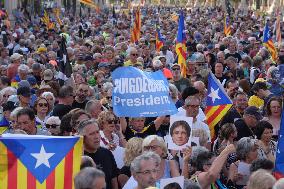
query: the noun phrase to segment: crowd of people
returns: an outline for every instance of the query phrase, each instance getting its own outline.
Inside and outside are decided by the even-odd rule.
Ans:
[[[220,8],[195,8],[184,10],[186,34],[186,77],[181,77],[181,67],[178,63],[175,47],[178,25],[176,17],[180,8],[172,7],[141,7],[141,36],[137,44],[130,42],[130,30],[134,19],[131,12],[114,12],[110,9],[87,13],[80,17],[64,12],[62,16],[63,25],[55,24],[54,28],[47,28],[37,15],[32,20],[24,16],[13,25],[7,24],[6,19],[2,17],[1,28],[0,57],[0,95],[1,115],[0,128],[5,129],[4,133],[12,133],[32,135],[70,136],[75,135],[83,136],[84,144],[84,153],[82,157],[81,170],[74,179],[76,189],[120,189],[142,189],[150,187],[159,187],[160,180],[184,175],[184,188],[189,189],[195,188],[208,189],[218,188],[255,189],[284,189],[284,179],[277,180],[271,175],[274,166],[281,123],[281,113],[283,104],[284,44],[276,44],[278,53],[277,60],[273,60],[267,48],[262,45],[263,31],[266,21],[272,28],[276,18],[273,13],[269,18],[250,10],[247,15],[237,10],[230,15],[231,35],[226,37],[223,31],[225,12]],[[118,117],[113,113],[112,95],[113,83],[110,75],[117,67],[132,66],[147,72],[162,71],[169,82],[169,95],[176,106],[179,115],[193,118],[192,131],[182,130],[199,138],[199,146],[189,146],[180,151],[169,150],[165,138],[169,134],[179,134],[169,130],[170,115],[155,117]],[[218,79],[233,102],[233,106],[215,127],[215,137],[210,131],[206,121],[205,113],[207,93],[207,77],[210,70]],[[67,45],[67,58],[72,66],[72,75],[64,83],[59,82],[60,66],[63,62],[62,57],[62,32],[65,36]],[[156,29],[158,24],[161,34],[165,40],[160,51],[156,51]],[[117,147],[125,148],[123,156],[115,157],[113,153]],[[123,165],[118,167],[117,158],[123,159]],[[174,183],[164,188],[180,188]]]

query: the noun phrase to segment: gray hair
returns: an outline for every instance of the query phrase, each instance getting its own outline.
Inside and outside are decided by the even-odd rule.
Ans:
[[[85,128],[87,125],[96,125],[98,128],[98,124],[96,120],[94,119],[90,119],[82,121],[79,123],[78,129],[78,131],[77,129],[79,135],[83,136],[85,133],[84,134]]]
[[[74,180],[75,188],[76,189],[81,189],[92,188],[94,182],[96,182],[96,179],[100,177],[105,177],[105,176],[104,172],[98,169],[91,167],[87,167],[83,169],[75,176]]]
[[[144,161],[153,160],[158,167],[161,161],[161,159],[156,153],[149,151],[148,151],[144,153],[134,159],[131,164],[130,169],[132,173],[136,173],[140,171],[141,169],[141,163],[144,159]]]
[[[88,114],[89,113],[92,105],[97,104],[99,103],[100,105],[100,101],[98,100],[90,100],[86,103],[85,110]]]
[[[147,146],[149,146],[152,141],[156,140],[158,143],[158,144],[161,148],[165,156],[167,155],[167,147],[165,142],[163,138],[159,136],[155,135],[151,135],[147,136],[147,137],[143,139],[142,145],[142,149],[144,152],[144,147]]]
[[[17,94],[17,90],[15,88],[11,87],[6,87],[1,90],[1,93],[3,96],[6,92],[11,91],[12,93],[12,95],[16,95]]]
[[[15,108],[10,114],[10,117],[16,117],[19,111],[23,109],[23,107],[19,107]]]
[[[173,97],[177,98],[178,96],[178,92],[179,92],[177,88],[174,84],[170,83],[169,86],[169,90],[173,93]]]
[[[30,69],[27,65],[23,64],[21,64],[20,66],[19,64],[18,71],[19,73],[20,71],[28,73]]]
[[[55,102],[55,97],[53,93],[48,91],[47,92],[43,92],[41,96],[45,98],[47,98],[47,96],[52,96],[53,100],[53,105]]]
[[[251,152],[255,146],[256,142],[256,140],[254,139],[249,138],[251,137],[244,137],[242,138],[237,142],[236,153],[239,159],[241,160],[245,160],[249,152]]]
[[[276,179],[268,172],[262,169],[259,170],[253,173],[252,174],[249,179],[247,186],[247,188],[252,189],[267,189],[272,188],[272,187],[276,181]]]
[[[273,187],[273,189],[283,189],[284,187],[284,178],[282,178],[278,180]]]
[[[113,88],[113,84],[111,82],[107,82],[103,84],[102,89],[105,93],[106,92]]]

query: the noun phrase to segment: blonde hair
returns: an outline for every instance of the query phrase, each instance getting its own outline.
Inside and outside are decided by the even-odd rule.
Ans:
[[[116,117],[112,112],[108,111],[103,111],[98,115],[98,119],[97,119],[100,129],[103,129],[103,126],[108,119],[112,116],[116,118]]]
[[[167,154],[167,147],[165,142],[163,138],[159,136],[155,135],[150,135],[145,138],[144,139],[142,145],[142,150],[145,151],[143,150],[145,146],[149,146],[151,142],[155,140],[157,141],[159,146],[161,147],[163,152],[163,156],[166,156]]]
[[[266,170],[260,169],[252,174],[249,179],[248,183],[247,188],[252,189],[267,189],[272,188],[274,184],[276,181],[276,179],[268,172]]]
[[[200,146],[206,146],[206,145],[208,141],[208,137],[209,139],[208,132],[207,134],[206,130],[202,129],[194,129],[192,132],[192,136],[197,137],[199,137],[199,140]]]
[[[129,139],[127,143],[126,144],[124,155],[123,161],[124,161],[125,166],[130,166],[131,163],[134,159],[136,157],[140,155],[141,155],[142,151],[142,144],[143,140],[142,138],[134,137],[130,139]]]

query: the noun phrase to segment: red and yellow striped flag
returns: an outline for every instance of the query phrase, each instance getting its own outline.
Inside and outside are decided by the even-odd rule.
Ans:
[[[231,29],[229,17],[226,16],[224,22],[224,33],[226,36],[230,36],[231,34]]]
[[[0,188],[3,189],[74,189],[73,179],[80,169],[81,156],[82,154],[83,139],[79,137],[66,137],[66,138],[39,136],[8,136],[0,137]]]
[[[180,65],[181,69],[181,73],[182,77],[186,77],[186,60],[187,56],[186,54],[187,50],[186,45],[186,36],[185,31],[184,18],[183,11],[180,11],[179,18],[178,30],[176,42],[176,47],[175,47],[178,58],[178,64]]]
[[[133,28],[131,30],[131,43],[136,43],[138,42],[140,38],[141,24],[141,18],[140,7],[139,5],[135,11],[135,18]]]
[[[92,0],[79,0],[79,2],[92,8],[93,8],[98,12],[100,12],[100,10],[99,6],[95,4]]]
[[[277,52],[277,51],[272,40],[272,38],[270,34],[270,30],[268,22],[265,25],[265,27],[263,33],[263,45],[267,48],[271,55],[272,60],[275,61],[276,61],[278,57]]]
[[[60,18],[60,9],[58,8],[54,8],[56,9],[53,9],[54,14],[57,21],[57,22],[60,26],[63,25],[63,24]]]

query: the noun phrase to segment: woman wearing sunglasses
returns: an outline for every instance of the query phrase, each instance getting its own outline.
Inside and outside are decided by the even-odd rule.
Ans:
[[[101,147],[109,148],[107,149],[113,150],[118,146],[124,147],[126,143],[126,140],[125,140],[123,135],[120,130],[118,124],[118,120],[112,112],[108,111],[104,111],[99,114],[98,119],[99,126],[101,130],[100,131],[101,139],[101,143],[100,141]]]
[[[49,118],[48,113],[50,109],[49,106],[49,104],[46,98],[40,97],[39,96],[35,103],[34,108],[35,113],[36,111],[36,121],[40,126],[38,127],[45,128],[45,125],[48,118]]]
[[[50,135],[57,136],[60,134],[60,129],[61,119],[60,121],[59,117],[55,116],[52,116],[48,118],[45,125],[46,129],[52,134]]]

